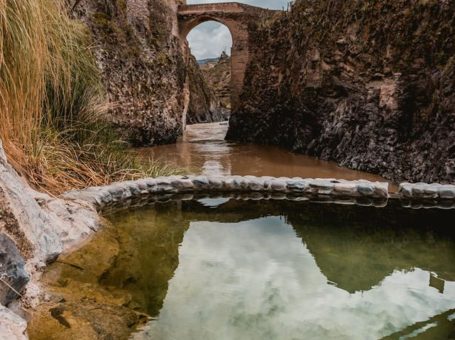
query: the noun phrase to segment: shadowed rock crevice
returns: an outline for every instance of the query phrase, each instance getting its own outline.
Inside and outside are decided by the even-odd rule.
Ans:
[[[231,58],[223,51],[220,57],[215,60],[216,61],[206,63],[200,66],[209,87],[212,88],[218,101],[219,101],[219,106],[223,109],[230,112],[231,108],[231,90],[230,86],[231,72]]]
[[[223,108],[213,85],[209,83],[206,74],[202,72],[195,58],[192,55],[189,59],[189,64],[187,68],[190,94],[190,100],[186,118],[186,123],[191,124],[217,122],[228,120],[228,112]]]

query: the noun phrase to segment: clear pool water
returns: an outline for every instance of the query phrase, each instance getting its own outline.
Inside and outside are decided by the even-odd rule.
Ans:
[[[131,294],[130,307],[147,313],[151,318],[142,331],[133,335],[137,338],[150,339],[237,339],[406,339],[445,339],[454,334],[455,305],[455,240],[453,228],[454,211],[414,211],[391,207],[385,209],[361,208],[275,201],[244,202],[221,199],[206,199],[192,202],[174,202],[112,215],[110,219],[118,231],[119,253],[113,265],[100,280],[101,286],[126,290]]]

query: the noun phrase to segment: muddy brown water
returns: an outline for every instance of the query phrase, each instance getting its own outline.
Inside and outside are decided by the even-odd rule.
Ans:
[[[175,144],[140,149],[140,154],[145,157],[161,161],[170,165],[182,168],[193,174],[214,175],[243,175],[285,177],[324,178],[331,178],[351,180],[362,179],[374,181],[388,181],[381,177],[370,173],[348,169],[340,166],[333,162],[322,161],[316,158],[294,153],[278,147],[263,145],[233,143],[224,140],[228,127],[227,123],[216,123],[189,125],[182,139]],[[391,188],[396,188],[392,184]]]
[[[384,208],[318,204],[307,202],[237,200],[222,197],[155,203],[149,206],[114,212],[106,216],[110,222],[77,251],[63,255],[46,269],[42,279],[46,292],[45,302],[35,309],[28,330],[31,339],[154,339],[211,340],[382,339],[446,339],[455,335],[455,232],[453,228],[455,210],[406,210],[393,200]],[[334,163],[292,153],[276,147],[229,143],[224,140],[227,124],[190,125],[183,139],[176,144],[138,150],[140,154],[187,170],[195,174],[218,175],[243,175],[385,180],[379,176],[340,167]]]

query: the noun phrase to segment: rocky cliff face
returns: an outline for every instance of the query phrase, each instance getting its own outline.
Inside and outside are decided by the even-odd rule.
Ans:
[[[189,124],[208,122],[217,122],[229,119],[231,105],[230,101],[231,89],[230,91],[231,69],[230,58],[224,52],[218,60],[208,62],[202,65],[198,65],[196,59],[191,56],[188,63],[188,79],[190,94],[190,101],[186,121]]]
[[[202,71],[209,87],[214,91],[215,95],[218,99],[221,107],[229,111],[231,107],[231,91],[230,87],[231,83],[231,60],[229,56],[224,52],[223,52],[218,61],[214,63],[209,63],[205,65],[201,66]]]
[[[179,41],[176,37],[178,28],[176,12],[179,0],[117,0],[113,1],[95,0],[72,0],[71,11],[72,15],[84,21],[91,30],[94,42],[94,50],[102,75],[110,104],[108,119],[116,125],[126,138],[135,144],[142,145],[172,142],[181,134],[185,104],[185,65]]]
[[[226,120],[225,111],[221,106],[220,102],[216,95],[213,88],[208,84],[195,58],[192,55],[189,59],[187,69],[189,90],[190,92],[190,100],[188,110],[186,117],[186,124],[192,124],[208,122],[216,122]]]
[[[262,142],[281,145],[296,151],[336,161],[343,166],[376,173],[395,180],[452,182],[455,178],[455,2],[443,0],[427,0],[341,1],[325,0],[319,1],[297,0],[291,11],[275,21],[259,28],[253,46],[252,58],[246,76],[246,84],[239,109],[232,117],[228,137],[235,140]]]

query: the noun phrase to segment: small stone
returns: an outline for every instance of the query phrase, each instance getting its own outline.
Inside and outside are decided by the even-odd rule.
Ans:
[[[425,190],[427,185],[424,183],[417,183],[412,185],[412,196],[415,198],[423,198],[424,196],[424,190]]]
[[[137,186],[138,188],[141,192],[141,193],[145,191],[146,193],[148,189],[147,182],[147,181],[143,179],[141,180],[136,181]]]
[[[361,195],[366,196],[370,196],[374,194],[375,190],[373,185],[365,183],[361,183],[357,185],[357,190]]]
[[[378,182],[376,182],[374,188],[374,196],[377,197],[384,198],[388,198],[388,183]]]
[[[171,185],[171,184],[174,179],[169,177],[160,177],[156,179],[157,185]]]
[[[129,181],[131,182],[126,182],[125,185],[130,193],[132,197],[137,197],[141,195],[141,188],[140,190],[138,183],[134,181]]]
[[[209,177],[208,179],[209,181],[210,189],[219,190],[223,188],[223,182],[221,178],[217,177]]]
[[[287,191],[287,186],[285,181],[284,180],[280,180],[276,179],[274,180],[272,180],[270,186],[272,190],[272,191],[285,192]]]
[[[455,186],[451,186],[447,185],[448,186],[441,186],[439,189],[439,197],[442,199],[454,199],[455,197]]]
[[[223,189],[229,191],[233,190],[235,188],[234,179],[231,177],[224,177],[222,180],[223,185]]]
[[[357,193],[358,187],[356,183],[352,182],[342,182],[334,185],[334,193],[347,196],[356,195]]]
[[[124,188],[122,194],[121,199],[123,200],[128,199],[132,197],[133,197],[133,195],[131,191],[130,192],[129,188]]]
[[[239,190],[243,190],[248,189],[248,184],[246,180],[242,177],[240,176],[233,176],[235,189]]]
[[[437,198],[438,196],[439,189],[439,185],[427,185],[425,189],[424,190],[424,194],[425,198]]]
[[[205,189],[209,188],[209,182],[207,177],[205,176],[197,176],[192,179],[193,184],[196,189]]]
[[[194,185],[192,181],[188,179],[175,179],[177,180],[173,180],[171,183],[172,186],[180,191],[188,191],[194,188]]]
[[[148,178],[150,179],[146,179],[145,182],[147,186],[147,188],[149,188],[150,190],[150,188],[155,186],[157,185],[157,181],[154,179]]]
[[[263,180],[264,184],[264,190],[271,190],[272,188],[271,189],[272,180],[274,180],[274,178],[269,176],[264,176],[260,178],[262,179],[260,180]]]
[[[107,188],[108,192],[110,193],[113,198],[113,199],[117,199],[121,197],[122,197],[124,189],[123,187],[118,184],[114,184],[116,185],[112,185],[108,187]]]
[[[412,191],[411,184],[409,183],[401,183],[399,186],[399,193],[402,197],[411,198],[412,196]]]
[[[304,192],[306,187],[307,186],[305,181],[303,180],[296,180],[292,179],[287,181],[287,189],[288,187],[289,191],[296,192]]]
[[[259,180],[261,179],[253,178],[255,179],[250,179],[248,182],[248,188],[253,191],[263,191],[264,189],[264,181]]]
[[[332,183],[330,180],[320,179],[315,179],[309,183],[309,187],[311,188],[311,192],[315,194],[329,195],[332,194],[334,188],[336,184]]]

